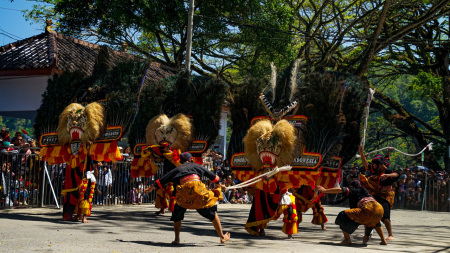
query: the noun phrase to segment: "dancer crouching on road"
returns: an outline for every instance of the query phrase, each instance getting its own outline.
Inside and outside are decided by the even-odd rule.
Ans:
[[[181,154],[180,158],[182,165],[179,166],[171,171],[160,179],[156,181],[154,185],[146,189],[145,192],[149,192],[156,188],[159,189],[163,187],[166,183],[171,182],[174,184],[176,200],[175,207],[171,219],[174,223],[175,239],[171,244],[180,244],[180,233],[181,225],[186,209],[196,209],[199,214],[211,221],[220,238],[220,242],[224,243],[230,239],[230,235],[228,232],[224,234],[222,228],[217,212],[217,207],[216,202],[222,199],[222,188],[226,187],[221,185],[212,190],[207,190],[201,179],[204,175],[215,183],[219,183],[219,177],[197,164],[192,162],[193,158],[191,154],[187,152]]]
[[[391,223],[390,214],[394,203],[395,193],[392,186],[398,179],[400,175],[387,167],[390,165],[389,152],[395,148],[390,147],[384,157],[382,155],[378,154],[374,156],[371,163],[369,164],[365,155],[363,146],[359,146],[359,152],[364,166],[366,170],[370,170],[371,175],[367,177],[362,173],[360,175],[360,180],[363,187],[367,189],[372,196],[383,206],[384,210],[382,221],[384,223],[389,235],[386,239],[389,240],[394,240]],[[366,230],[365,235],[366,240],[370,239],[370,235],[371,230]]]
[[[349,199],[349,204],[351,209],[340,212],[336,218],[335,224],[339,225],[344,235],[344,239],[339,245],[350,245],[351,243],[350,235],[357,229],[360,224],[372,229],[375,228],[381,240],[381,245],[387,245],[380,222],[383,215],[383,208],[368,192],[365,188],[362,188],[359,181],[356,180],[351,182],[349,187],[339,187],[326,189],[321,186],[317,186],[318,190],[323,193],[328,193],[335,194],[342,193],[344,194],[344,198],[334,204],[342,202],[347,198]],[[365,239],[363,243],[367,242]]]

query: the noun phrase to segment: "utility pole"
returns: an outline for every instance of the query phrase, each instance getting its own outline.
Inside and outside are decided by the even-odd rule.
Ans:
[[[192,38],[193,23],[194,5],[194,0],[190,0],[189,9],[188,25],[187,30],[187,38],[186,57],[185,68],[188,73],[190,73],[191,58]]]

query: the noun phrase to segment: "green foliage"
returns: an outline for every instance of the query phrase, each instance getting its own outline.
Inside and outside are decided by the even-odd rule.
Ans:
[[[429,74],[421,72],[421,78],[416,75],[396,75],[378,82],[376,87],[386,95],[398,102],[402,105],[404,110],[412,113],[419,118],[438,131],[442,131],[439,120],[439,113],[436,106],[429,97],[418,97],[418,92],[414,93],[411,89],[415,80],[419,80],[425,77],[429,77]],[[420,151],[424,147],[416,147],[414,138],[412,138],[406,133],[387,121],[380,112],[372,109],[369,118],[369,122],[366,137],[366,151],[369,152],[381,148],[392,146],[406,153],[414,154]],[[412,163],[417,162],[420,157],[412,157],[406,156],[394,151],[391,154],[391,164],[403,167],[407,164],[412,165]],[[445,146],[439,143],[444,140],[434,137],[428,141],[435,143],[432,152],[441,165],[442,163],[441,159]],[[429,133],[429,130],[419,123],[416,125],[425,133]],[[376,73],[382,76],[392,70],[386,69]],[[396,114],[395,110],[390,110],[391,113]],[[377,138],[379,135],[379,141]]]
[[[46,0],[39,0],[37,5],[27,12],[27,18],[33,20],[41,20],[45,17],[53,17],[58,31],[68,35],[89,38],[95,37],[99,40],[108,42],[116,45],[125,40],[130,46],[130,50],[153,59],[161,60],[167,65],[179,68],[184,60],[184,54],[186,47],[186,29],[188,18],[188,1],[178,0],[162,1],[156,0],[134,1],[116,1],[102,0],[98,1]],[[215,73],[217,68],[237,68],[244,72],[263,73],[261,63],[275,60],[279,63],[289,62],[296,54],[291,52],[291,44],[292,34],[287,31],[293,22],[293,15],[294,9],[284,1],[279,0],[249,1],[232,0],[226,1],[218,0],[196,2],[194,21],[194,33],[192,47],[194,65],[210,73]],[[285,56],[290,57],[286,62]]]
[[[21,130],[25,130],[31,138],[35,138],[34,136],[33,125],[32,121],[27,119],[23,119],[10,117],[4,117],[0,116],[0,128],[5,127],[6,127],[10,129],[10,137],[13,138],[15,133],[17,132],[21,132],[22,134]]]
[[[322,70],[337,71],[364,77],[371,68],[391,69],[400,74],[411,74],[415,76],[413,83],[403,76],[393,76],[395,84],[383,87],[382,92],[404,105],[401,109],[411,112],[438,130],[447,129],[447,125],[439,126],[439,114],[431,100],[438,102],[447,96],[442,91],[442,80],[427,73],[448,72],[448,66],[443,66],[446,47],[435,41],[448,39],[448,21],[446,17],[450,8],[447,0],[375,1],[363,1],[359,0],[339,1],[227,0],[197,1],[195,10],[193,45],[193,68],[202,75],[216,75],[230,84],[229,91],[233,136],[229,142],[238,147],[242,136],[234,138],[239,131],[246,131],[249,119],[259,114],[253,107],[257,104],[257,96],[263,89],[265,81],[255,85],[248,85],[248,75],[255,79],[267,77],[270,72],[269,62],[274,61],[279,68],[284,69],[296,58],[303,58],[305,62],[301,68],[306,75]],[[125,40],[130,46],[130,50],[178,69],[182,69],[186,47],[186,33],[188,10],[188,2],[181,0],[159,1],[155,0],[129,1],[90,0],[86,1],[62,0],[38,0],[47,7],[37,6],[27,14],[30,19],[39,19],[45,16],[53,16],[58,31],[79,37],[94,38],[116,46]],[[173,83],[171,87],[153,87],[160,97],[156,96],[149,88],[144,93],[155,101],[155,105],[143,105],[142,110],[151,115],[156,115],[169,106],[163,102],[177,84]],[[358,126],[361,119],[351,113],[351,106],[356,106],[355,112],[360,110],[360,98],[366,98],[367,94],[360,94],[349,85],[349,95],[345,96],[342,110],[347,118],[346,128],[357,127],[348,123],[355,122]],[[314,115],[336,115],[336,107],[329,107],[335,98],[336,92],[327,93],[325,89],[309,86],[315,93],[311,96],[314,106],[318,107],[320,98],[325,108],[332,108],[331,112],[316,107]],[[191,91],[180,90],[188,95],[182,105],[192,106]],[[404,138],[405,131],[385,131]],[[386,113],[399,114],[386,104]],[[438,108],[443,116],[449,108]],[[304,106],[312,103],[304,99]],[[444,54],[438,54],[438,46]],[[379,121],[373,124],[386,125]],[[386,128],[395,128],[387,123]],[[425,133],[425,128],[418,124]]]
[[[407,85],[407,90],[411,92],[413,98],[424,99],[428,99],[436,97],[440,97],[443,87],[442,81],[442,77],[437,77],[432,74],[426,72],[420,71],[415,77],[411,83]]]

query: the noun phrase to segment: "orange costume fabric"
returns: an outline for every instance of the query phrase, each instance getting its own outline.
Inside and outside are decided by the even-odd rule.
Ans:
[[[160,209],[164,209],[168,208],[172,211],[173,211],[173,208],[169,208],[169,205],[172,206],[173,204],[168,202],[174,202],[175,200],[176,199],[172,197],[174,189],[173,187],[173,183],[169,183],[165,188],[158,189],[156,193],[155,206],[156,208]]]
[[[81,215],[91,216],[92,204],[93,195],[96,183],[94,182],[89,182],[86,178],[84,179],[83,179],[82,183],[79,188],[79,198],[78,203],[79,203],[76,207],[74,212],[77,213],[78,217],[81,217]],[[86,192],[89,189],[87,196],[86,197]]]
[[[87,170],[91,170],[90,166],[91,160],[104,161],[110,161],[115,162],[122,159],[118,147],[117,142],[110,142],[108,143],[95,143],[88,147],[84,146],[84,144],[80,144],[78,151],[74,156],[69,145],[62,146],[44,147],[42,148],[40,154],[44,161],[50,164],[54,164],[67,163],[64,184],[64,188],[61,193],[64,197],[63,214],[63,220],[73,220],[73,214],[84,214],[90,217],[92,205],[93,190],[95,186],[95,182],[92,182],[88,188],[88,181],[85,174]],[[89,190],[89,196],[84,196],[87,190]]]
[[[378,196],[387,201],[388,201],[391,209],[393,208],[394,201],[395,197],[395,193],[391,186],[381,186],[379,183],[379,176],[375,175],[372,175],[368,177],[362,174],[360,174],[360,181],[362,186],[368,190],[370,195],[374,196]]]
[[[142,150],[141,157],[134,158],[132,162],[130,171],[131,177],[149,177],[157,174],[160,168],[155,162],[155,161],[150,158],[151,156],[165,160],[164,167],[166,172],[167,172],[180,165],[181,165],[180,158],[181,150],[170,150],[173,152],[168,152],[166,153],[162,152],[162,145],[152,145],[143,148]],[[173,194],[174,188],[172,183],[171,183],[161,189],[158,189],[156,194],[155,207],[159,209],[164,209],[169,208],[170,211],[174,211],[173,210],[176,200]]]
[[[303,185],[294,192],[294,194],[296,201],[297,212],[299,217],[299,223],[303,222],[302,221],[302,213],[308,211],[311,207],[313,210],[313,218],[311,222],[316,225],[321,225],[329,221],[328,220],[324,212],[324,209],[321,204],[320,196],[313,200],[314,194],[314,190],[308,185]]]
[[[215,205],[218,200],[223,200],[222,192],[220,186],[218,186],[214,189],[210,190],[206,189],[205,185],[200,181],[190,181],[177,186],[176,195],[177,204],[182,207],[188,209],[202,209],[211,207]]]
[[[378,203],[375,199],[369,197],[364,199],[358,203],[358,207],[356,208],[345,210],[345,212],[349,218],[358,223],[366,226],[370,228],[376,227],[376,226],[381,220],[384,211],[382,205]]]
[[[269,221],[278,219],[290,206],[283,205],[279,205],[280,197],[280,192],[285,192],[290,188],[297,186],[300,182],[296,177],[289,174],[278,173],[273,177],[264,179],[254,184],[256,191],[254,195],[254,199],[245,228],[248,233],[255,236],[259,236],[260,230],[266,228]],[[289,222],[297,224],[297,210],[295,210],[295,215],[290,214],[286,214],[286,222]],[[285,224],[285,233],[297,233],[296,230],[289,228],[291,226]],[[263,168],[270,168],[274,166],[264,164],[259,174],[262,174]],[[295,206],[295,200],[292,205]],[[254,176],[258,176],[256,173]]]
[[[248,219],[245,225],[245,228],[248,233],[255,236],[259,236],[260,230],[267,228],[268,221],[275,220],[283,213],[278,210],[280,196],[279,192],[271,193],[265,192],[259,189],[257,189],[255,193]]]
[[[165,153],[160,150],[162,146],[158,145],[153,145],[142,148],[141,157],[135,157],[132,162],[131,169],[130,173],[132,177],[149,177],[157,174],[157,173],[160,168],[155,162],[155,161],[150,158],[151,154],[154,157],[163,159],[168,161],[173,164],[172,169],[180,165],[181,165],[179,156],[182,152],[179,150],[171,150],[172,152]]]

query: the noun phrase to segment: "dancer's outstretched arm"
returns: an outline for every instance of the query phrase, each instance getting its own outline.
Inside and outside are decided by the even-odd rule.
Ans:
[[[365,170],[368,170],[369,169],[369,165],[366,157],[364,154],[364,147],[360,146],[358,146],[358,148],[362,162],[365,168]]]
[[[341,187],[339,187],[331,188],[327,189],[321,186],[317,186],[317,188],[320,192],[324,193],[335,194],[343,193],[343,191]]]

